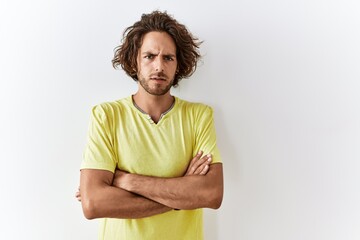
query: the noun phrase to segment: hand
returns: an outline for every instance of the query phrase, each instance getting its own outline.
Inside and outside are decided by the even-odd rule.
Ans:
[[[81,201],[81,196],[80,191],[80,187],[79,185],[78,190],[75,195],[75,196],[80,203]]]
[[[212,158],[211,154],[208,154],[202,157],[203,153],[202,151],[199,151],[196,156],[192,159],[187,169],[187,173],[186,171],[185,176],[188,175],[206,175],[209,169],[209,164],[211,163],[212,159]]]

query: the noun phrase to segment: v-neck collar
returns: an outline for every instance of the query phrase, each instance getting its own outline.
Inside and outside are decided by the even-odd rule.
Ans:
[[[131,106],[134,109],[140,114],[147,119],[150,123],[151,124],[158,126],[161,122],[163,122],[164,117],[170,114],[177,104],[178,100],[176,96],[172,96],[174,97],[174,100],[172,104],[169,109],[168,109],[164,112],[161,115],[158,122],[156,124],[153,120],[150,115],[141,109],[135,102],[133,98],[133,95],[130,95],[128,99]]]

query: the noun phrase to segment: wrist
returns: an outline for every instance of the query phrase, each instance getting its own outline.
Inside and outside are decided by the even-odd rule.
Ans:
[[[112,185],[119,188],[129,191],[129,184],[131,181],[132,180],[129,180],[131,174],[127,172],[119,170],[116,170]]]
[[[134,174],[128,173],[124,174],[123,176],[120,184],[123,189],[131,192],[132,190],[132,185],[133,179],[132,181],[132,176],[134,176]]]

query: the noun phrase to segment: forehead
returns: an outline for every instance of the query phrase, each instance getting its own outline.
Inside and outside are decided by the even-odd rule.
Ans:
[[[168,33],[164,32],[157,32],[153,31],[153,32],[146,33],[143,37],[142,44],[140,49],[141,53],[146,52],[150,52],[167,54],[171,54],[175,55],[176,53],[176,46],[174,41],[170,35]]]

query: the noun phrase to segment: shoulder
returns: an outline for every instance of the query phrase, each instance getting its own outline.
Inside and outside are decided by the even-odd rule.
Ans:
[[[206,104],[198,102],[192,102],[188,101],[178,98],[176,98],[178,102],[179,108],[183,111],[185,111],[189,113],[194,115],[194,117],[200,117],[203,115],[212,115],[213,111],[212,107]]]
[[[96,105],[92,107],[92,114],[103,119],[106,118],[110,118],[116,115],[118,115],[122,112],[129,107],[129,98],[131,97],[127,97],[118,100],[106,102],[101,103]]]

